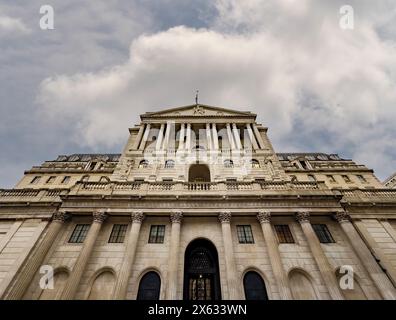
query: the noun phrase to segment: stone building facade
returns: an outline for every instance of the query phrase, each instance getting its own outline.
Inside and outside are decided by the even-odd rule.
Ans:
[[[142,115],[140,124],[129,129],[129,137],[122,154],[76,154],[60,157],[29,169],[14,189],[0,189],[0,295],[2,299],[176,299],[205,300],[218,299],[396,299],[396,190],[385,187],[368,168],[334,154],[312,153],[275,153],[267,134],[267,128],[257,123],[255,114],[204,105],[192,105]]]

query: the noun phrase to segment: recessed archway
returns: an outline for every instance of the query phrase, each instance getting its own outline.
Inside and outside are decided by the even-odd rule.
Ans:
[[[190,166],[189,171],[189,182],[209,182],[211,181],[210,170],[208,166],[204,164],[194,164]]]
[[[215,246],[209,241],[205,239],[198,239],[191,242],[187,247],[185,252],[184,273],[184,292],[183,294],[184,300],[221,300],[220,278],[219,271],[218,254]]]

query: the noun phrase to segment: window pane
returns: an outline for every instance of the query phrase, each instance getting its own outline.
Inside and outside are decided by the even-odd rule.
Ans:
[[[163,225],[152,225],[150,230],[149,243],[163,243],[164,241],[165,230],[165,226]]]
[[[325,224],[312,224],[312,226],[318,238],[321,243],[333,243],[335,242],[330,232]]]
[[[295,242],[289,227],[288,225],[275,225],[275,230],[280,244],[281,243],[293,243]]]
[[[88,224],[77,224],[69,240],[69,243],[83,243],[85,239],[89,229],[90,225]]]
[[[128,225],[124,224],[115,224],[113,227],[109,240],[109,243],[123,243],[125,238],[126,232]]]
[[[254,243],[254,240],[252,232],[251,227],[250,225],[239,225],[241,226],[237,226],[237,232],[239,243]]]

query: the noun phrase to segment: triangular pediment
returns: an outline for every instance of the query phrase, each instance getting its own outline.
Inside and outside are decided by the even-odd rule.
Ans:
[[[167,109],[157,112],[148,112],[142,115],[142,118],[158,118],[179,117],[234,117],[254,117],[257,115],[250,112],[246,112],[229,109],[218,107],[206,105],[198,104],[183,106],[182,107],[172,108]]]

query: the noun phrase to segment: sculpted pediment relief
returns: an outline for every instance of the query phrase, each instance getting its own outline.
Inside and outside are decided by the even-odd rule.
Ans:
[[[204,117],[211,116],[255,116],[255,114],[248,112],[244,112],[217,107],[197,104],[197,105],[186,106],[182,107],[169,109],[159,112],[150,112],[143,115],[145,117],[180,117],[187,116],[185,117],[196,116],[200,116]]]

